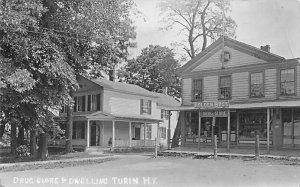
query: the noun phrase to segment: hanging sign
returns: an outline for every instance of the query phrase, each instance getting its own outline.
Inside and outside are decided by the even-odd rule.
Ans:
[[[229,107],[229,101],[204,101],[202,102],[198,102],[194,104],[195,108],[204,109],[212,109],[210,110],[217,109],[228,109]]]
[[[201,110],[200,113],[201,117],[228,117],[228,110]]]

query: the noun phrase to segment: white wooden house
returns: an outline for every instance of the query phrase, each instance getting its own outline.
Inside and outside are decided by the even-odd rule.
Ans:
[[[148,91],[136,85],[110,81],[105,79],[89,79],[82,77],[79,81],[79,88],[75,93],[74,101],[75,101],[73,113],[73,135],[72,142],[73,146],[84,147],[88,149],[91,147],[111,147],[115,148],[122,147],[150,147],[155,145],[155,139],[157,136],[161,144],[166,146],[167,142],[167,128],[169,128],[169,119],[166,120],[166,116],[162,116],[162,111],[181,104],[169,96]],[[170,131],[173,132],[177,121],[177,113],[172,111],[170,127]],[[66,107],[63,108],[57,120],[62,121],[66,121]],[[64,145],[66,140],[63,139],[54,141],[53,145]]]

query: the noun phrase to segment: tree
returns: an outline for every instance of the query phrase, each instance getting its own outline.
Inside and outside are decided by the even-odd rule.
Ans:
[[[49,10],[42,18],[41,26],[45,28],[53,29],[53,32],[64,37],[57,37],[54,42],[61,48],[66,56],[66,62],[73,68],[77,81],[80,75],[84,75],[92,77],[97,77],[102,76],[102,71],[108,71],[114,67],[128,56],[127,48],[133,46],[131,39],[135,39],[135,29],[132,21],[129,16],[134,3],[130,0],[112,0],[108,1],[82,0],[44,0],[44,5]],[[66,137],[66,152],[72,152],[72,103],[68,103]],[[69,89],[69,94],[73,99],[74,88]]]
[[[178,61],[174,58],[174,54],[172,50],[167,47],[163,47],[158,45],[151,45],[143,49],[141,54],[134,59],[128,61],[128,62],[119,73],[119,77],[124,81],[128,83],[137,85],[150,91],[163,93],[165,88],[167,88],[167,94],[179,98],[180,98],[181,92],[180,82],[179,77],[175,74],[175,69],[179,67]]]
[[[229,16],[225,16],[225,12],[226,13],[230,11],[229,6],[230,4],[228,0],[179,0],[175,1],[171,0],[165,0],[159,4],[163,13],[163,17],[162,21],[167,23],[166,29],[170,29],[174,26],[178,26],[181,28],[180,33],[182,32],[186,34],[187,37],[184,42],[176,43],[177,46],[181,46],[191,59],[195,57],[198,52],[205,50],[208,43],[209,39],[213,41],[223,34],[223,22],[224,24],[224,31],[225,35],[232,37],[235,35],[236,24],[234,20]]]

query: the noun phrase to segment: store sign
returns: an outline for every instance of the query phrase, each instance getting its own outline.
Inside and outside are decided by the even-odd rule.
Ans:
[[[220,109],[229,108],[229,101],[205,101],[201,102],[195,103],[195,108],[204,109]]]
[[[201,117],[228,117],[228,110],[206,110],[202,111],[201,109],[200,113]]]

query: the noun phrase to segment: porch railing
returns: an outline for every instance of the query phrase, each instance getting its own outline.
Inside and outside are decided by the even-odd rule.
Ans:
[[[155,146],[155,140],[131,140],[131,147],[151,147]],[[128,140],[115,140],[115,147],[130,147],[130,141]]]

